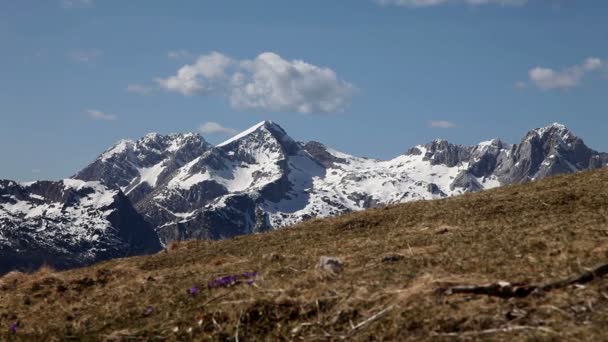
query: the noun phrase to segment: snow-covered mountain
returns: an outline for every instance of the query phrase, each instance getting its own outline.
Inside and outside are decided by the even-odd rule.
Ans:
[[[120,188],[135,202],[139,201],[160,184],[177,169],[199,156],[211,147],[200,135],[192,133],[163,135],[151,133],[136,141],[128,140],[122,140],[99,156],[95,161],[76,174],[73,178],[89,181],[99,181],[111,188]]]
[[[179,239],[204,238],[216,239],[266,230],[298,222],[313,217],[323,217],[387,204],[438,198],[487,189],[507,184],[519,183],[553,175],[601,167],[608,164],[608,154],[593,151],[563,125],[555,124],[528,132],[519,144],[510,145],[496,139],[473,146],[460,146],[441,140],[417,146],[391,160],[379,160],[356,157],[332,149],[318,142],[296,143],[278,124],[265,121],[216,146],[210,146],[200,136],[192,134],[163,136],[151,134],[136,142],[121,141],[74,177],[90,181],[99,181],[110,187],[123,189],[132,200],[137,210],[155,227],[163,242]]]
[[[150,225],[135,210],[127,197],[119,190],[111,190],[97,182],[86,182],[79,180],[68,179],[57,182],[42,181],[29,183],[0,180],[0,275],[14,269],[31,270],[45,264],[60,269],[86,265],[102,260],[158,251],[161,247],[158,236]]]

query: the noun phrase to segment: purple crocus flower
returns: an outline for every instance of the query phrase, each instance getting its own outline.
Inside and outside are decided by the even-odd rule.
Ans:
[[[199,290],[197,286],[194,286],[190,288],[189,291],[188,291],[190,295],[195,296],[199,293]]]
[[[208,283],[208,288],[227,287],[237,285],[242,283],[253,284],[254,279],[257,275],[257,272],[245,272],[241,274],[231,275],[220,277],[214,279]]]
[[[144,316],[148,316],[152,314],[154,312],[154,308],[152,306],[148,306],[144,312]]]
[[[17,333],[18,325],[18,323],[16,322],[12,324],[11,324],[9,328],[10,333],[15,334]]]

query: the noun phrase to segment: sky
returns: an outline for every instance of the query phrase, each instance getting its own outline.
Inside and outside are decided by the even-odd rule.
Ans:
[[[211,143],[218,143],[260,121],[269,119],[279,124],[297,141],[316,140],[353,155],[389,159],[414,146],[440,137],[459,144],[471,144],[497,137],[515,144],[528,130],[555,122],[564,123],[594,149],[608,152],[608,20],[607,0],[273,0],[0,0],[0,179],[27,180],[68,178],[121,138],[139,139],[147,133],[199,132]]]

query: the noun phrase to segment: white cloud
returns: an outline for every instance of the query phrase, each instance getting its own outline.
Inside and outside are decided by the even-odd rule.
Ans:
[[[604,63],[600,58],[589,57],[582,64],[572,66],[559,70],[555,70],[550,68],[540,67],[536,67],[528,71],[529,81],[533,84],[543,90],[566,89],[578,86],[586,74],[596,71],[602,68]]]
[[[190,52],[188,50],[181,49],[181,50],[168,51],[167,57],[170,59],[177,60],[187,60],[194,59],[195,56]]]
[[[204,134],[217,134],[234,135],[239,132],[238,131],[232,128],[226,127],[216,122],[206,122],[199,127],[200,132]]]
[[[78,50],[73,50],[68,53],[68,57],[74,61],[82,63],[89,63],[93,62],[100,57],[102,52],[98,49],[76,49]]]
[[[601,59],[593,57],[589,57],[591,58],[586,59],[583,65],[583,69],[587,71],[593,71],[599,69],[603,66],[603,62]]]
[[[474,6],[485,5],[521,5],[525,4],[528,0],[375,0],[375,2],[381,5],[393,5],[407,7],[428,7],[449,4],[466,4]]]
[[[338,78],[335,72],[329,68],[316,66],[300,60],[286,60],[274,53],[264,52],[252,60],[236,60],[217,52],[213,52],[207,55],[201,55],[195,63],[181,67],[174,76],[157,80],[161,88],[188,96],[199,94],[219,94],[227,98],[233,108],[248,110],[252,109],[306,113],[329,113],[343,110],[355,92],[354,86]]]
[[[456,126],[457,125],[449,121],[441,120],[434,120],[429,122],[429,126],[432,128],[437,128],[446,129],[455,128]]]
[[[96,120],[109,121],[113,121],[117,120],[118,117],[116,115],[102,112],[103,111],[95,110],[86,110],[86,111],[91,119]]]
[[[62,0],[61,3],[64,8],[72,8],[85,7],[89,6],[93,4],[93,0]]]
[[[126,87],[126,91],[129,92],[138,94],[143,95],[148,95],[152,93],[153,89],[150,87],[144,85],[138,84],[130,84]]]
[[[194,64],[182,66],[178,71],[176,75],[163,79],[158,79],[157,81],[161,87],[169,91],[175,91],[187,96],[194,95],[200,93],[209,93],[217,90],[217,86],[226,80],[225,70],[234,62],[231,59],[218,52],[213,52],[207,55],[200,56]]]

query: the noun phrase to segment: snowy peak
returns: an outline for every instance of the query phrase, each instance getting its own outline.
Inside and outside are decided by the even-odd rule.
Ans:
[[[564,139],[567,139],[570,134],[570,130],[564,125],[559,123],[554,123],[552,124],[541,128],[537,128],[530,132],[532,132],[536,133],[540,138],[542,138],[546,135],[557,135]]]
[[[188,190],[194,186],[214,186],[218,185],[230,192],[243,191],[252,188],[260,188],[277,179],[283,175],[283,168],[288,156],[297,154],[300,149],[299,145],[278,125],[270,121],[263,121],[211,149],[178,170],[173,178],[169,183],[170,188]]]
[[[136,202],[144,197],[165,180],[176,170],[193,159],[199,156],[212,147],[202,136],[194,133],[172,134],[164,135],[156,133],[149,133],[137,141],[127,140],[122,140],[106,151],[91,164],[76,174],[73,178],[89,181],[96,180],[112,188],[120,188]]]
[[[259,123],[223,142],[217,145],[216,147],[226,151],[232,151],[239,150],[240,147],[244,147],[249,150],[253,148],[260,149],[278,149],[287,154],[293,154],[298,149],[298,145],[296,143],[285,131],[281,126],[269,120],[266,120]]]
[[[590,152],[590,149],[585,144],[582,139],[578,138],[574,133],[565,126],[559,123],[555,123],[545,127],[535,129],[529,132],[522,141],[521,146],[531,144],[536,148],[540,149],[546,154],[569,154],[573,152],[577,153]]]
[[[149,163],[154,161],[153,159],[166,154],[184,149],[201,148],[207,148],[211,145],[206,142],[202,136],[194,133],[177,133],[164,135],[156,133],[148,133],[142,138],[136,141],[130,140],[121,140],[103,153],[96,160],[106,162],[112,160],[123,160],[134,157],[139,161],[132,160],[138,164],[141,163]]]
[[[498,138],[497,138],[490,140],[482,142],[473,147],[478,150],[485,148],[496,148],[501,149],[509,146],[510,145],[503,142],[503,141]]]
[[[583,141],[575,135],[565,126],[559,123],[555,123],[544,127],[535,129],[528,132],[519,145],[513,146],[512,151],[505,160],[499,171],[501,181],[506,184],[518,183],[560,174],[575,172],[592,168],[601,163],[604,158],[597,152],[587,147]]]
[[[256,124],[225,141],[217,145],[216,147],[220,147],[228,145],[247,139],[251,136],[255,136],[261,134],[268,133],[272,135],[285,136],[287,135],[283,129],[278,125],[269,120],[265,120]]]
[[[584,145],[583,141],[574,134],[563,124],[554,123],[545,127],[535,129],[530,131],[522,141],[522,144],[529,143],[540,143],[545,150],[552,149],[563,149],[567,150],[572,148],[574,144]]]
[[[102,153],[97,159],[103,162],[107,161],[118,156],[124,155],[131,152],[134,148],[135,142],[131,140],[122,139],[115,144],[107,150]]]

